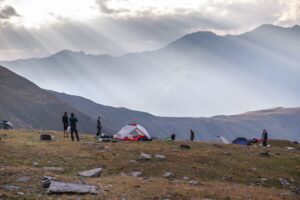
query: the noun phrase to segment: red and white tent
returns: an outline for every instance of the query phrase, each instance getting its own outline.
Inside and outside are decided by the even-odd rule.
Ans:
[[[135,140],[144,139],[142,138],[149,140],[151,139],[151,137],[147,130],[142,126],[138,124],[130,124],[125,126],[121,129],[119,131],[114,137],[117,139],[122,140]]]

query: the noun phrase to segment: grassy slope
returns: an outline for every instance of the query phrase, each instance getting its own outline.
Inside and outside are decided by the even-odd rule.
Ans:
[[[0,197],[9,199],[20,198],[16,193],[3,190],[1,186],[8,184],[20,186],[25,194],[22,198],[27,199],[44,199],[49,198],[58,199],[56,195],[48,196],[41,186],[41,178],[45,175],[53,176],[62,181],[78,182],[80,180],[76,173],[82,170],[90,169],[100,166],[104,167],[104,172],[100,178],[85,178],[87,183],[108,187],[108,191],[101,192],[98,196],[88,195],[80,197],[84,199],[119,199],[124,196],[128,199],[160,199],[168,197],[170,199],[203,199],[207,198],[218,199],[295,199],[299,198],[287,188],[283,188],[280,184],[278,178],[294,179],[293,186],[300,186],[300,149],[287,150],[286,146],[300,147],[288,142],[271,142],[272,148],[269,149],[271,157],[262,157],[258,154],[265,150],[259,146],[245,147],[230,145],[223,145],[200,143],[190,143],[192,150],[181,150],[179,146],[182,142],[162,142],[158,141],[146,143],[132,143],[128,142],[114,143],[91,143],[93,140],[92,136],[84,135],[82,141],[78,144],[62,138],[60,133],[50,133],[58,138],[54,142],[39,142],[39,133],[29,132],[5,132],[1,131],[2,139],[0,143]],[[130,159],[137,159],[142,152],[152,154],[162,154],[167,157],[165,161],[152,160],[144,162],[130,163]],[[41,168],[45,166],[59,166],[66,170],[61,173],[47,171]],[[121,176],[121,172],[128,173],[137,170],[144,172],[142,177]],[[167,170],[176,174],[175,180],[168,180],[162,176]],[[193,186],[181,178],[187,176],[194,180],[200,181],[198,186]],[[15,180],[23,175],[33,179],[27,183],[19,183]],[[64,195],[59,197],[65,199],[78,197],[76,195]],[[107,146],[109,150],[101,150],[98,146]],[[37,168],[32,165],[35,160],[40,164]],[[267,178],[265,182],[260,181],[260,177]]]

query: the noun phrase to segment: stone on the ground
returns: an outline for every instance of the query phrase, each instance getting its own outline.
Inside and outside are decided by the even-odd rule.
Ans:
[[[21,177],[16,180],[18,182],[27,182],[31,180],[29,177]]]
[[[190,178],[186,176],[185,177],[184,175],[183,180],[189,180]]]
[[[98,187],[93,185],[81,184],[67,183],[63,182],[51,181],[49,188],[47,192],[49,194],[61,194],[65,193],[70,194],[70,193],[79,194],[89,194],[87,193],[93,194],[97,194],[99,193],[99,189]]]
[[[55,181],[57,179],[55,177],[47,176],[43,176],[42,181],[43,179],[42,186],[44,188],[48,188],[50,185],[51,181]]]
[[[130,161],[128,162],[134,164],[138,162],[135,160],[128,160]]]
[[[21,189],[21,187],[13,185],[6,185],[2,186],[3,189],[7,191],[13,191]]]
[[[171,172],[165,172],[163,176],[167,178],[175,178],[175,174]]]
[[[140,171],[135,171],[129,174],[133,176],[136,177],[141,176],[142,172]]]
[[[198,185],[198,181],[192,180],[188,182],[190,183],[189,184],[194,186]]]
[[[49,171],[62,172],[64,171],[64,168],[60,167],[44,167],[42,168]]]
[[[148,154],[142,153],[141,152],[140,159],[141,160],[143,161],[150,160],[152,159],[152,156]]]
[[[261,153],[260,152],[260,156],[265,157],[269,157],[270,155],[268,151],[266,151]]]
[[[190,149],[190,146],[185,144],[181,144],[180,147],[180,148],[185,149]]]
[[[22,196],[24,195],[24,192],[18,192],[15,194]]]
[[[155,155],[155,158],[159,160],[165,160],[166,158],[166,156],[162,155]]]
[[[35,161],[35,162],[32,163],[32,165],[36,167],[39,166],[39,163]]]
[[[102,168],[95,168],[95,169],[83,171],[78,173],[80,176],[87,177],[98,177],[100,176],[102,172]]]
[[[41,134],[40,136],[40,140],[45,141],[50,141],[52,139],[51,135],[47,134]]]
[[[282,186],[285,187],[286,187],[290,185],[288,181],[287,180],[283,178],[279,178],[279,180]]]

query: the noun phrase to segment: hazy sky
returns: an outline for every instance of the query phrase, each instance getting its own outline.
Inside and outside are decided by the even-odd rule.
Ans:
[[[99,54],[105,53],[115,55],[119,55],[129,52],[135,52],[159,48],[176,39],[188,33],[201,30],[211,30],[221,34],[238,33],[253,29],[259,25],[267,23],[285,26],[292,26],[300,23],[300,0],[0,0],[0,60],[9,60],[22,58],[46,56],[63,49],[82,50],[88,53]]]

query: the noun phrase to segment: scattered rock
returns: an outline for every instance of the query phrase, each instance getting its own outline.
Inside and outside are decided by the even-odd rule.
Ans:
[[[265,157],[270,157],[270,155],[268,151],[266,151],[261,153],[260,152],[260,156]]]
[[[95,168],[95,169],[84,171],[77,173],[81,176],[88,177],[99,177],[101,174],[103,169],[101,168]]]
[[[180,148],[185,149],[190,149],[190,146],[185,144],[181,144],[180,147]]]
[[[288,151],[289,150],[294,150],[294,148],[292,147],[286,147]]]
[[[153,159],[152,158],[152,156],[148,154],[142,153],[141,152],[140,159],[140,160],[145,161]]]
[[[165,160],[166,158],[166,156],[162,155],[155,155],[155,158],[159,160]]]
[[[138,162],[135,160],[128,160],[130,161],[128,162],[134,164]]]
[[[175,174],[171,172],[165,172],[163,176],[167,178],[175,178]]]
[[[279,178],[279,180],[282,186],[285,187],[286,187],[290,185],[288,181],[287,180],[283,178]]]
[[[22,196],[25,194],[22,192],[18,192],[15,194]]]
[[[263,177],[259,179],[261,182],[264,182],[268,181],[268,178],[263,178]]]
[[[47,134],[41,134],[40,136],[40,140],[43,141],[51,141],[52,139],[51,135]]]
[[[130,175],[136,177],[141,176],[142,172],[140,171],[135,171],[131,173],[130,174]]]
[[[33,166],[38,167],[39,165],[39,163],[35,161],[35,162],[32,163]]]
[[[21,177],[16,180],[18,182],[27,182],[31,180],[29,177]]]
[[[280,193],[280,196],[288,196],[292,194],[289,192],[283,192],[285,193]]]
[[[12,185],[6,185],[2,186],[3,189],[7,191],[13,191],[21,189],[21,187]]]
[[[43,180],[45,181],[49,181],[56,180],[56,178],[55,177],[47,176],[43,176]]]
[[[48,188],[50,185],[52,180],[53,181],[56,179],[54,177],[48,176],[44,176],[43,178],[42,187],[44,188]]]
[[[300,186],[297,186],[299,187],[294,187],[296,188],[292,189],[292,193],[293,192],[297,194],[300,194]]]
[[[254,171],[257,171],[257,169],[253,167],[253,168],[248,169],[248,171],[252,171],[250,172]]]
[[[186,176],[185,177],[184,175],[183,180],[189,180],[190,178]]]
[[[43,167],[44,170],[52,171],[59,172],[63,172],[64,170],[64,168],[60,167]]]
[[[190,183],[188,184],[195,186],[199,185],[198,184],[198,181],[192,180],[188,182]]]
[[[68,183],[53,181],[51,181],[50,186],[47,192],[49,194],[61,194],[66,193],[71,194],[69,193],[80,194],[89,194],[87,193],[94,194],[98,194],[99,192],[99,188],[96,186],[92,185],[80,184]]]

